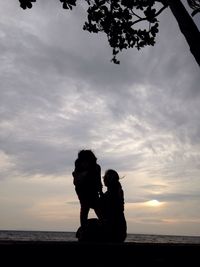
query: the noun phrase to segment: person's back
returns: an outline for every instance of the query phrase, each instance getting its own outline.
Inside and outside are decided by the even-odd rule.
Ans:
[[[75,162],[75,168],[72,174],[74,178],[73,182],[75,186],[75,189],[79,199],[81,207],[80,215],[80,219],[81,225],[82,227],[87,221],[88,214],[90,207],[94,209],[97,215],[98,215],[98,205],[99,195],[102,194],[101,172],[101,168],[100,167],[96,162],[97,159],[91,150],[81,150],[78,154],[78,158]]]

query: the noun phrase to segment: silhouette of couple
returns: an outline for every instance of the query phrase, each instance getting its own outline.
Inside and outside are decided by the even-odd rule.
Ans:
[[[101,180],[101,168],[97,163],[97,159],[91,150],[82,150],[78,153],[78,157],[75,162],[75,167],[72,173],[76,192],[80,202],[80,223],[81,225],[77,231],[76,236],[79,241],[92,241],[123,242],[126,237],[126,232],[127,228],[124,213],[124,194],[119,179],[118,173],[114,170],[107,170],[103,178],[104,184],[107,188],[107,192],[103,193],[103,186]],[[88,219],[88,213],[91,208],[93,208],[98,218]]]

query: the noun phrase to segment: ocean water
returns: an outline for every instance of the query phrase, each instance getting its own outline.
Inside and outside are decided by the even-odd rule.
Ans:
[[[57,242],[62,241],[66,241],[70,242],[77,241],[77,239],[75,236],[75,232],[65,232],[43,231],[11,231],[4,230],[0,231],[0,241],[10,241],[8,240],[17,241],[52,241]],[[126,239],[125,242],[147,243],[174,243],[195,244],[200,244],[200,236],[185,236],[163,235],[158,235],[136,234],[128,234]]]

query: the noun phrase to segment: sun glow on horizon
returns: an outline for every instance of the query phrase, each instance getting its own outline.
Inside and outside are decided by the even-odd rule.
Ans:
[[[160,207],[163,203],[155,199],[145,202],[146,205],[152,207]]]

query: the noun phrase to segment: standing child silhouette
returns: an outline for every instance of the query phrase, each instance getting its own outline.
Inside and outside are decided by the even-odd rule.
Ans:
[[[83,228],[87,223],[88,215],[90,208],[94,209],[95,213],[99,217],[100,213],[99,212],[99,197],[103,194],[102,190],[101,175],[101,168],[97,163],[97,159],[94,154],[91,150],[82,150],[78,153],[78,157],[75,162],[75,168],[72,173],[73,177],[73,182],[75,186],[75,190],[78,196],[80,203],[80,223]]]

